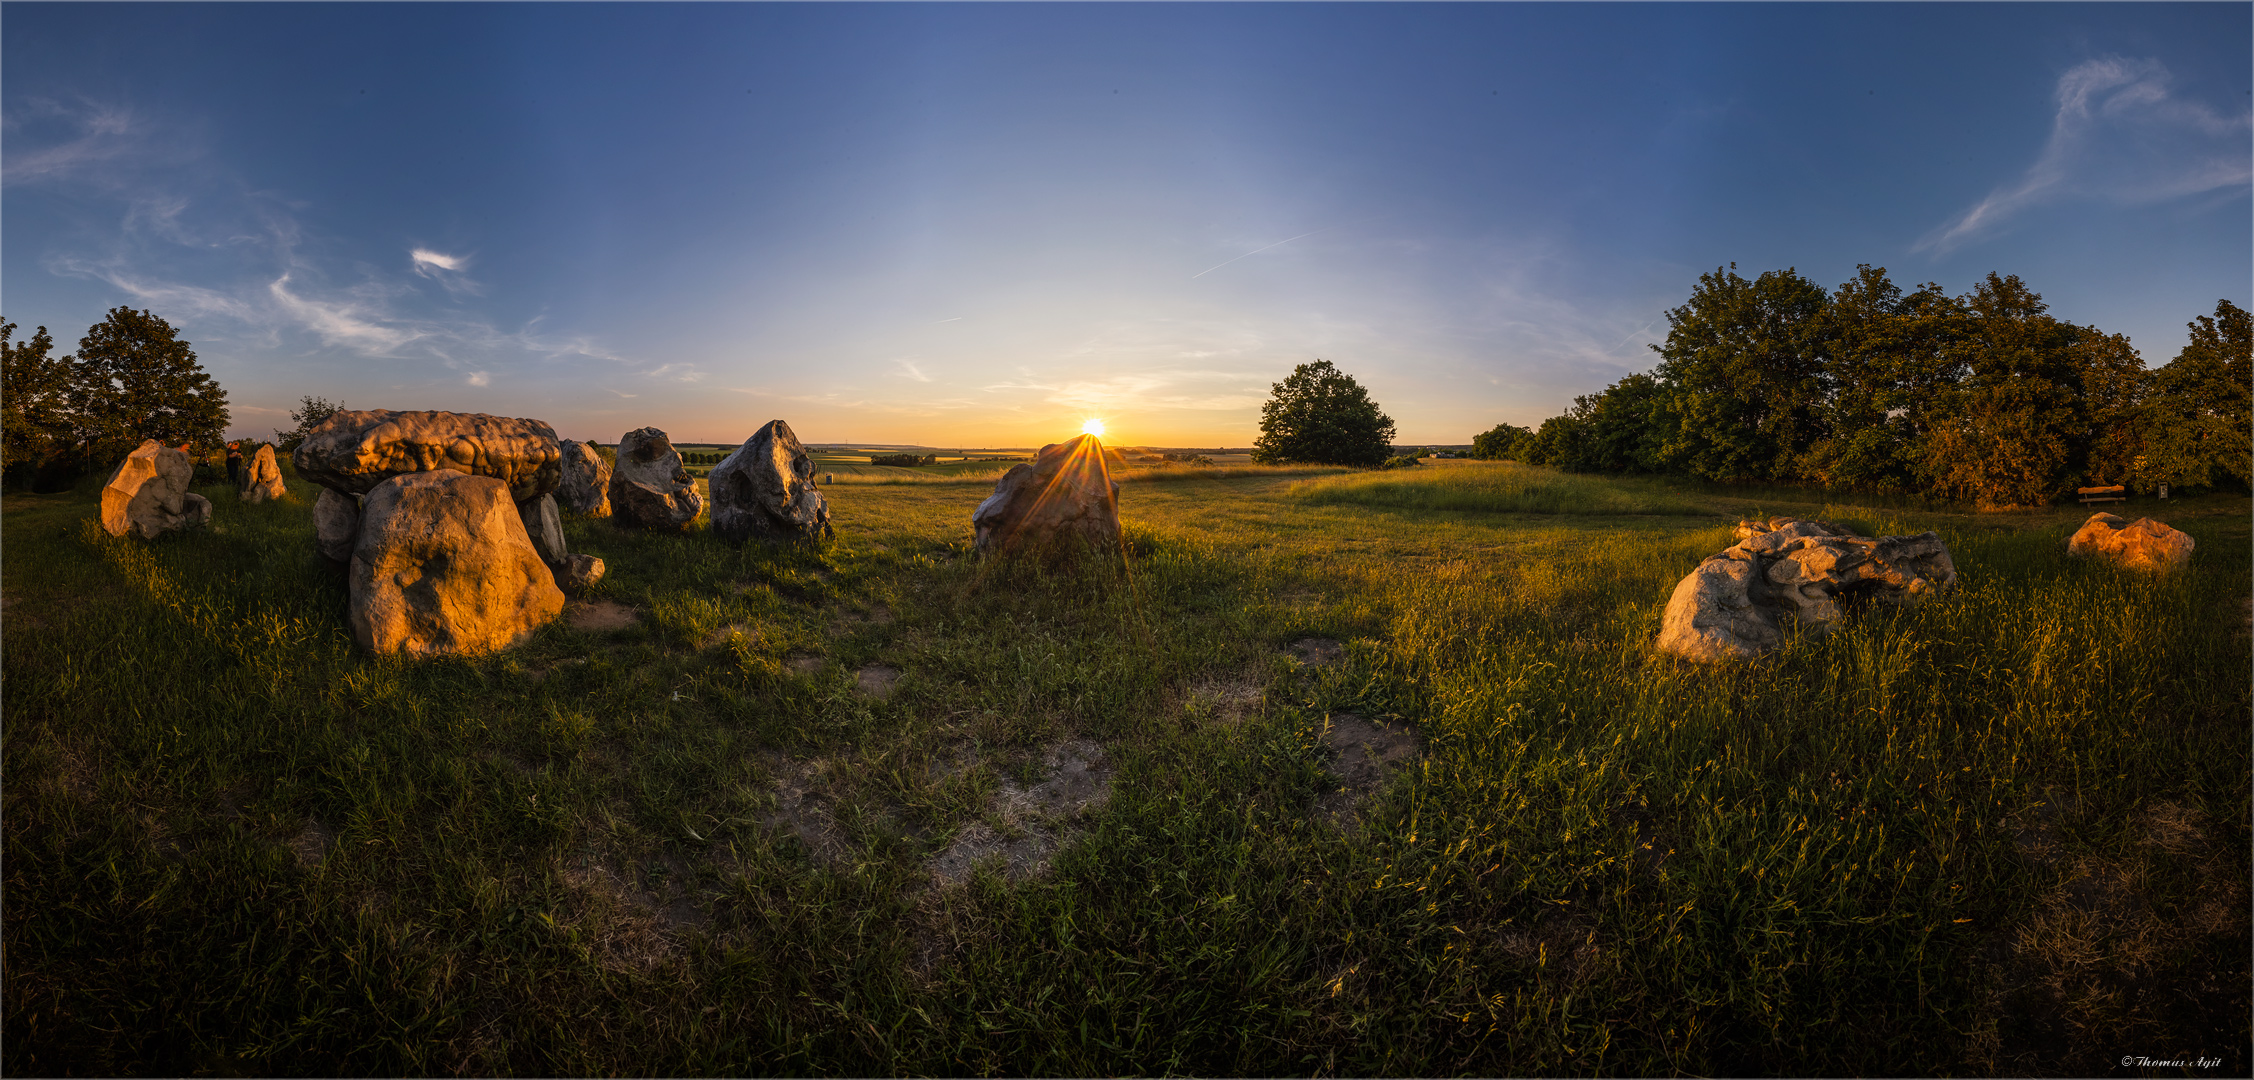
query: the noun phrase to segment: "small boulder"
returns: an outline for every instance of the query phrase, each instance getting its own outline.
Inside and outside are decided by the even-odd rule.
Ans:
[[[1678,583],[1666,607],[1657,644],[1662,651],[1706,662],[1754,657],[1781,645],[1789,629],[1825,634],[1844,618],[1843,600],[1860,598],[1879,603],[1915,604],[1954,586],[1958,578],[1946,546],[1936,533],[1866,539],[1832,523],[1780,518],[1765,522],[1740,522],[1740,542],[1708,559]]]
[[[574,590],[583,589],[600,581],[605,573],[607,567],[601,558],[585,554],[572,554],[567,556],[564,564],[555,570],[557,583],[560,587]]]
[[[428,471],[449,471],[498,478],[509,488],[513,501],[526,501],[555,490],[561,481],[560,444],[551,426],[544,421],[439,411],[354,410],[337,412],[315,427],[292,455],[300,477],[345,493],[364,494],[392,477]]]
[[[240,469],[238,494],[242,501],[255,504],[286,495],[286,488],[272,445],[261,445]]]
[[[1110,478],[1102,445],[1093,435],[1085,435],[1043,447],[1033,462],[1016,465],[998,481],[993,493],[974,510],[975,546],[982,554],[1034,549],[1062,552],[1078,544],[1109,552],[1122,549],[1122,534],[1118,514],[1118,482]]]
[[[619,526],[655,530],[683,530],[695,520],[702,508],[702,500],[666,433],[652,426],[627,432],[620,440],[608,490],[612,516]]]
[[[563,440],[560,444],[562,477],[556,493],[561,507],[586,516],[605,517],[610,515],[608,489],[612,470],[610,465],[593,446],[573,440]]]
[[[2152,518],[2141,518],[2131,522],[2117,515],[2101,512],[2092,515],[2068,542],[2069,555],[2102,557],[2129,568],[2165,573],[2187,564],[2195,546],[2194,540],[2186,534]]]
[[[813,480],[813,463],[788,425],[780,419],[769,422],[709,473],[712,529],[731,543],[740,544],[754,537],[768,541],[812,541],[831,535],[829,507]]]
[[[371,653],[416,655],[479,654],[519,644],[562,611],[564,600],[553,573],[536,552],[503,480],[453,471],[431,471],[390,478],[368,493],[350,567],[348,621],[356,640]]]
[[[194,468],[185,453],[148,439],[122,461],[101,491],[100,520],[105,531],[116,537],[131,531],[151,540],[163,533],[209,522],[209,501],[188,491]]]
[[[313,518],[317,548],[325,558],[334,563],[347,564],[351,561],[353,549],[358,537],[361,518],[361,497],[322,487],[313,507]]]

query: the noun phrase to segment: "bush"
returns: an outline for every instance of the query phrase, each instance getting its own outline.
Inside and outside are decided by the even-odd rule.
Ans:
[[[910,453],[902,454],[872,455],[870,461],[871,465],[905,467],[912,467],[924,465],[936,465],[938,460],[936,455],[918,455]]]
[[[1417,457],[1408,455],[1390,456],[1379,468],[1388,470],[1414,467],[1419,465],[1420,461]]]

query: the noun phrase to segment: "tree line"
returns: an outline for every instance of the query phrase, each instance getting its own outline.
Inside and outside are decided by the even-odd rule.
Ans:
[[[2226,300],[2190,323],[2191,339],[2171,363],[2149,371],[2125,336],[2060,320],[2018,277],[1993,274],[1953,298],[1932,282],[1906,292],[1880,268],[1863,265],[1854,279],[1829,292],[1788,268],[1745,279],[1733,264],[1703,275],[1688,302],[1667,312],[1670,330],[1653,371],[1629,375],[1531,430],[1504,423],[1474,439],[1474,456],[1557,466],[1575,472],[1672,474],[1719,482],[1762,482],[1915,493],[1993,507],[2042,505],[2084,486],[2248,488],[2254,454],[2254,415],[2250,415],[2254,341],[2248,313]]]
[[[44,325],[19,343],[16,324],[0,318],[0,471],[12,484],[32,480],[38,487],[64,486],[82,472],[113,463],[148,439],[209,450],[221,446],[230,417],[225,392],[201,367],[192,348],[166,321],[148,312],[117,306],[81,338],[75,353],[56,356],[54,341]]]

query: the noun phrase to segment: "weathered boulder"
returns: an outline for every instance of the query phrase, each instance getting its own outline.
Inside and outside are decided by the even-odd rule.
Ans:
[[[2163,573],[2187,564],[2195,546],[2194,540],[2186,534],[2151,518],[2141,518],[2131,522],[2115,514],[2101,512],[2092,515],[2068,542],[2069,555],[2102,557],[2126,567]]]
[[[350,563],[359,532],[361,517],[361,497],[322,487],[313,507],[313,517],[317,547],[323,556],[332,562],[346,564]]]
[[[652,426],[627,432],[619,442],[608,488],[612,519],[621,526],[654,530],[684,529],[695,520],[702,508],[702,499],[665,432]]]
[[[1825,634],[1844,618],[1843,601],[1914,604],[1953,586],[1958,578],[1946,546],[1936,533],[1866,539],[1827,522],[1779,518],[1766,523],[1740,522],[1741,542],[1709,558],[1678,584],[1665,610],[1658,648],[1702,662],[1749,658],[1779,646],[1792,629]]]
[[[711,470],[708,480],[712,529],[731,543],[740,544],[753,537],[769,541],[810,541],[831,535],[829,508],[813,480],[814,465],[788,424],[774,419]]]
[[[543,561],[552,567],[561,567],[569,556],[557,503],[553,495],[543,495],[538,498],[518,503],[517,508],[526,534]]]
[[[453,471],[430,471],[393,477],[376,486],[364,499],[362,523],[350,563],[348,622],[357,641],[370,652],[417,655],[478,654],[517,645],[561,612],[565,600],[552,572],[534,548],[503,480]]]
[[[999,480],[993,492],[973,513],[976,550],[987,553],[1037,549],[1062,553],[1081,543],[1099,550],[1118,551],[1123,540],[1118,515],[1118,482],[1111,479],[1101,443],[1093,435],[1085,435],[1043,447],[1033,462],[1016,465]]]
[[[563,440],[560,444],[562,477],[556,492],[561,507],[587,516],[602,517],[610,515],[608,489],[612,471],[610,465],[593,446],[573,440]]]
[[[526,501],[555,490],[561,479],[560,444],[551,426],[542,421],[439,411],[358,410],[337,412],[314,428],[292,455],[300,477],[345,493],[365,494],[391,477],[429,471],[449,471],[498,478],[508,487],[513,501]]]
[[[244,463],[239,475],[238,495],[243,501],[254,504],[286,495],[286,488],[272,445],[261,445],[256,452]]]
[[[209,522],[209,501],[188,491],[194,468],[185,453],[152,440],[146,440],[122,461],[101,492],[100,521],[106,532],[117,537],[133,531],[150,540],[165,532]]]
[[[582,589],[601,580],[607,570],[604,561],[598,557],[582,554],[571,554],[566,557],[566,562],[555,571],[558,586],[569,589]]]

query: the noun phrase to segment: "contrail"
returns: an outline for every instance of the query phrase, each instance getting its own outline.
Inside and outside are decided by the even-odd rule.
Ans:
[[[1324,230],[1317,230],[1301,234],[1233,258],[1192,276],[1191,280],[1196,279],[1241,259],[1305,237],[1313,235]]]

